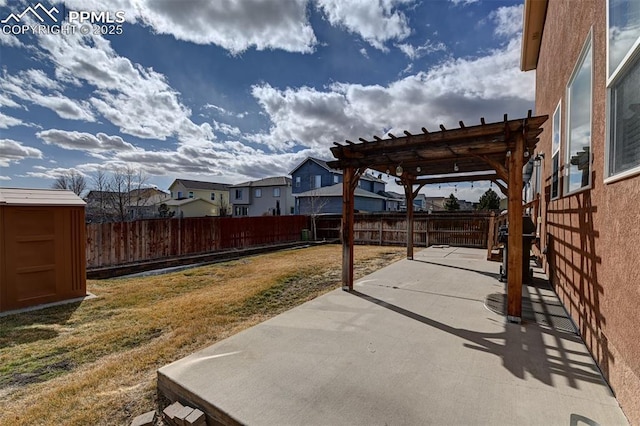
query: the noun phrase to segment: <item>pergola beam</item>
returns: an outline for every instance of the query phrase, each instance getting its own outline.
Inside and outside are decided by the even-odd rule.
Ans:
[[[415,183],[424,185],[429,184],[454,183],[460,182],[481,181],[494,181],[501,178],[494,172],[492,173],[474,174],[455,176],[422,177],[415,180]],[[400,183],[400,181],[396,180],[396,183]]]

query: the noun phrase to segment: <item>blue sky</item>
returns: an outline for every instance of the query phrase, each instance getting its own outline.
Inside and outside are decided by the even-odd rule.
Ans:
[[[153,0],[65,1],[65,11],[123,12],[125,20],[116,34],[0,34],[0,186],[49,188],[57,175],[74,169],[89,179],[99,170],[111,171],[130,166],[147,174],[148,182],[166,190],[174,179],[183,178],[230,183],[287,174],[308,155],[330,160],[332,142],[406,130],[418,132],[421,127],[454,126],[460,119],[469,124],[502,119],[503,113],[520,117],[533,108],[535,75],[519,71],[522,1],[414,0],[221,0],[204,1]],[[0,21],[37,3],[0,0]],[[457,184],[457,197],[476,201],[487,185]],[[427,195],[448,195],[454,186],[425,188]],[[41,2],[46,8],[61,4]],[[26,14],[22,23],[34,19]]]

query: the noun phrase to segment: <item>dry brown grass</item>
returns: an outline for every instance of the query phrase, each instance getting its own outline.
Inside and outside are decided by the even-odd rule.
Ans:
[[[0,424],[66,424],[73,425],[128,424],[135,415],[157,408],[156,369],[338,286],[340,280],[341,246],[331,245],[275,253],[153,277],[89,281],[88,290],[99,297],[85,302],[0,318]],[[382,247],[358,246],[355,250],[356,276],[363,276],[402,257],[405,249]]]

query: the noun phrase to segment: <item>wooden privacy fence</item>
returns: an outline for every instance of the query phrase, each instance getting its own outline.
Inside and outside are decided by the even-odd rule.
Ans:
[[[157,259],[196,254],[229,249],[290,242],[301,240],[302,230],[308,228],[308,216],[296,216],[271,216],[232,218],[222,218],[218,217],[158,219],[98,224],[87,224],[86,229],[87,243],[86,247],[87,267],[92,268],[111,266]]]
[[[471,212],[467,213],[415,213],[414,218],[414,231],[413,240],[415,246],[445,245],[483,248],[487,247],[489,224],[491,214],[482,212]],[[354,218],[354,242],[361,244],[394,245],[406,245],[407,220],[405,214],[356,214]],[[340,238],[341,216],[335,215],[321,216],[317,219],[318,238]]]

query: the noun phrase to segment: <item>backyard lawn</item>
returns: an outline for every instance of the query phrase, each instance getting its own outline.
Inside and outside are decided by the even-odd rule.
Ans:
[[[96,295],[97,299],[0,318],[0,424],[46,424],[97,425],[129,424],[132,418],[157,407],[156,369],[339,286],[341,274],[341,245],[326,245],[263,255],[151,277],[88,281],[88,291]],[[361,277],[403,257],[406,249],[374,246],[356,246],[354,276]]]

